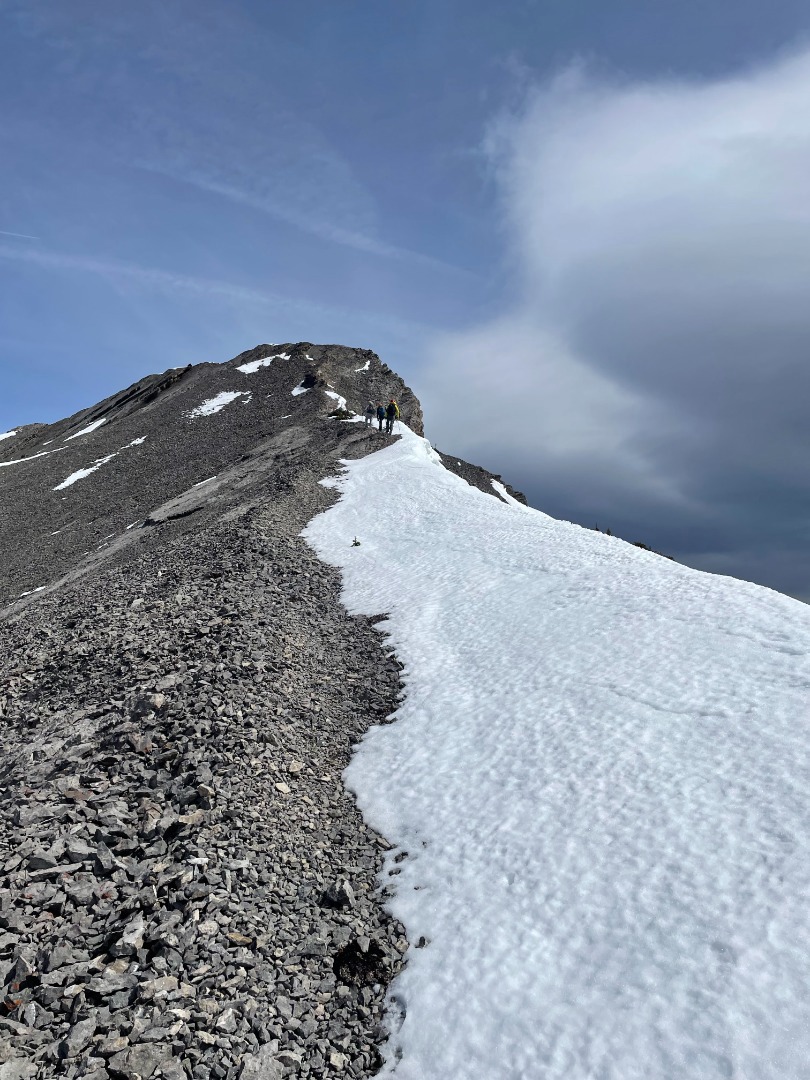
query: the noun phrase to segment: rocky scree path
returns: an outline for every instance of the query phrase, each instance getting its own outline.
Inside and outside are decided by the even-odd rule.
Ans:
[[[349,617],[339,603],[340,576],[319,562],[298,535],[306,521],[335,497],[304,471],[273,496],[234,519],[173,535],[131,558],[28,605],[4,623],[0,685],[0,1080],[53,1077],[277,1080],[282,1077],[368,1077],[378,1070],[384,994],[408,947],[402,928],[385,912],[378,882],[385,841],[367,829],[340,778],[352,746],[372,722],[384,722],[400,698],[400,667],[367,619]]]

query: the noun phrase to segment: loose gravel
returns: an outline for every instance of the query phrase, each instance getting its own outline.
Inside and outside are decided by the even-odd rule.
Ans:
[[[354,742],[372,722],[382,722],[397,707],[400,669],[367,619],[349,617],[339,603],[340,576],[317,560],[297,533],[333,496],[300,471],[287,494],[200,534],[192,532],[31,606],[4,628],[4,657],[0,671],[0,890],[0,1080],[22,1077],[197,1077],[367,1077],[376,1072],[385,991],[408,946],[401,927],[386,914],[378,886],[384,840],[367,829],[340,778]]]

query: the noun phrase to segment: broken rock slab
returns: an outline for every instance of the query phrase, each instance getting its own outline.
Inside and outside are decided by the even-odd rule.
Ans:
[[[272,1048],[266,1045],[254,1054],[248,1055],[243,1058],[243,1062],[240,1080],[283,1080],[284,1068],[276,1058]]]
[[[0,1065],[0,1080],[29,1080],[37,1074],[37,1065],[28,1059],[14,1058]]]
[[[126,1080],[149,1080],[160,1066],[172,1059],[172,1050],[171,1046],[149,1043],[142,1043],[109,1058],[108,1069],[115,1076],[122,1077]]]

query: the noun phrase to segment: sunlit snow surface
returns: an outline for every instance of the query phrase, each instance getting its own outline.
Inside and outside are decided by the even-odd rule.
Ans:
[[[123,451],[135,446],[143,444],[146,440],[148,436],[141,436],[133,440],[118,451],[112,453],[97,460],[91,465],[78,470],[70,475],[52,490],[56,491],[62,490],[91,475],[104,465],[116,458]]]
[[[336,408],[339,410],[345,410],[347,404],[346,399],[334,391],[328,389],[323,392],[336,402]]]
[[[482,493],[443,468],[429,446],[403,427],[403,441],[347,465],[340,502],[309,525],[305,534],[324,559],[344,569],[345,601],[352,613],[391,613],[384,627],[405,666],[406,697],[394,724],[371,730],[346,773],[369,821],[404,852],[391,909],[405,923],[411,943],[428,938],[393,984],[384,1074],[407,1080],[791,1080],[810,1077],[809,787],[810,608],[764,588],[691,570],[611,538]]]
[[[252,374],[256,372],[261,368],[267,366],[275,359],[290,360],[290,354],[281,353],[248,363],[237,367],[237,370],[245,374]]]
[[[305,387],[303,383],[299,383],[291,392],[292,396],[298,396],[302,394],[307,393],[309,388]]]
[[[520,507],[525,504],[522,504],[510,494],[502,483],[494,479],[491,481],[493,487],[503,499],[506,502]]]
[[[251,396],[250,393],[243,391],[223,391],[214,397],[205,401],[199,406],[192,410],[188,415],[193,418],[212,415],[220,411],[232,402],[240,397],[245,397],[249,400]]]
[[[10,431],[0,434],[0,441],[16,436],[17,434],[16,430]]]
[[[42,457],[51,455],[67,449],[66,447],[60,447],[53,451],[42,451],[39,453],[26,458],[16,459],[4,462],[0,462],[0,468],[8,467],[13,465],[24,464]]]
[[[64,440],[66,442],[86,435],[94,431],[101,426],[106,423],[106,417],[93,422],[87,426]]]
[[[55,491],[59,491],[71,486],[77,482],[86,478],[113,459],[118,456],[116,452],[95,461],[92,465],[86,467],[78,470],[71,474],[63,481],[52,489]]]

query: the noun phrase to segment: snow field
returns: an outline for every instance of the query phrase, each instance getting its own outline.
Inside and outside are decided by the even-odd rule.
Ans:
[[[14,465],[27,463],[41,457],[50,455],[68,449],[65,447],[61,447],[53,451],[42,451],[38,454],[34,454],[29,457],[2,462],[0,462],[0,468],[8,467]]]
[[[255,373],[261,368],[269,365],[274,359],[290,360],[290,354],[275,354],[271,356],[242,365],[238,366],[236,369],[246,375]]]
[[[91,465],[78,470],[71,474],[63,481],[52,489],[55,491],[59,491],[67,488],[91,475],[100,468],[111,461],[126,449],[143,444],[146,440],[148,436],[142,436],[133,440],[117,451],[98,459]]]
[[[90,424],[73,435],[68,437],[64,441],[66,442],[86,435],[94,431],[107,422],[105,417]]]
[[[9,431],[5,433],[0,434],[0,441],[13,437],[17,435],[17,430],[12,430],[14,431]]]
[[[402,441],[346,466],[339,503],[312,521],[304,534],[322,558],[344,570],[344,601],[351,612],[390,615],[382,627],[405,667],[406,696],[395,723],[370,731],[345,774],[369,822],[409,857],[398,866],[392,910],[405,923],[411,943],[426,937],[392,987],[385,1075],[407,1080],[698,1080],[796,1080],[810,1076],[810,869],[809,832],[810,607],[755,585],[696,572],[611,538],[554,520],[515,501],[494,482],[506,505],[446,471],[428,445],[401,425]]]
[[[118,453],[113,453],[97,460],[91,465],[78,470],[71,474],[63,481],[52,489],[55,491],[59,491],[71,486],[77,482],[89,476],[103,466],[116,457]]]
[[[215,414],[240,397],[245,397],[249,402],[251,395],[248,391],[222,391],[213,398],[205,400],[201,405],[192,410],[188,414],[189,418],[194,418],[202,416],[209,416]]]

